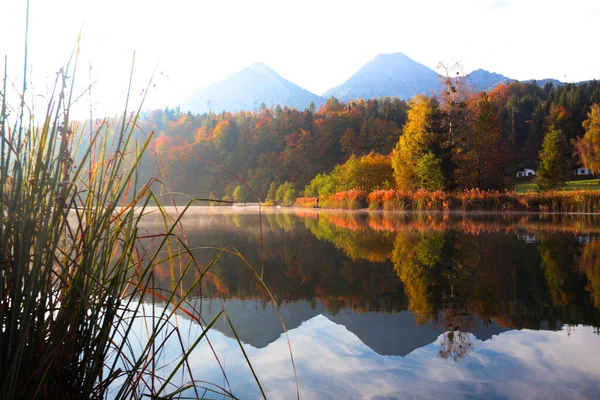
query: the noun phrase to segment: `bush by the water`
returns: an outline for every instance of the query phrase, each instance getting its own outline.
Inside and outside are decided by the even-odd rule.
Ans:
[[[365,191],[357,190],[353,189],[353,190],[335,193],[334,195],[327,196],[318,202],[320,206],[326,208],[351,209],[359,209],[367,207],[367,194]]]
[[[316,207],[318,204],[318,197],[311,197],[307,198],[297,198],[295,204],[296,206],[301,207]]]

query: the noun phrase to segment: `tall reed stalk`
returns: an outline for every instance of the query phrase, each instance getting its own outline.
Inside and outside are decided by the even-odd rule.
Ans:
[[[71,121],[70,113],[78,49],[67,67],[58,73],[54,91],[42,116],[34,115],[26,105],[24,83],[19,106],[11,109],[7,103],[6,59],[1,99],[0,122],[0,399],[65,398],[69,399],[165,397],[181,396],[186,389],[198,397],[207,391],[233,396],[226,389],[194,380],[187,361],[192,350],[206,337],[206,333],[221,314],[204,324],[198,316],[189,315],[202,326],[202,333],[185,349],[166,378],[156,375],[156,357],[164,349],[166,337],[184,341],[175,321],[177,313],[218,257],[203,268],[191,256],[183,267],[182,278],[190,268],[199,268],[200,274],[192,286],[178,292],[181,282],[174,280],[172,291],[158,294],[152,286],[155,265],[167,263],[174,269],[177,256],[189,250],[176,234],[179,219],[171,220],[152,193],[150,181],[143,185],[138,178],[140,160],[150,141],[151,135],[141,142],[134,141],[134,131],[140,110],[131,114],[125,112],[118,122],[105,120],[90,127]],[[164,230],[150,235],[140,229],[140,222],[151,201],[164,218]],[[143,342],[132,343],[131,333],[136,323],[144,324],[147,334]],[[148,315],[144,303],[160,299],[163,305]],[[181,381],[181,374],[187,374],[187,383]]]

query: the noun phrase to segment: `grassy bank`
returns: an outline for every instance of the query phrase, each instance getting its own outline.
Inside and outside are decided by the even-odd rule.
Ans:
[[[568,213],[600,213],[600,191],[587,190],[534,192],[528,193],[522,195],[515,192],[486,191],[475,189],[458,192],[450,192],[418,190],[414,191],[386,190],[375,191],[368,194],[360,191],[341,192],[321,200],[319,204],[324,208],[355,209],[368,208],[374,210],[431,211],[488,211],[505,212],[516,211]],[[301,197],[296,204],[301,205],[306,202]]]
[[[559,189],[561,191],[569,191],[592,190],[600,190],[600,183],[598,178],[591,179],[575,180],[566,182],[565,186]],[[519,181],[514,183],[514,189],[517,193],[522,194],[526,193],[539,191],[539,186],[533,181]]]

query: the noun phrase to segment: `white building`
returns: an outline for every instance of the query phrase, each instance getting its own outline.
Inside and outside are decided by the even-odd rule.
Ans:
[[[590,175],[591,173],[591,171],[587,168],[583,167],[579,167],[575,169],[574,172],[575,175]]]
[[[523,170],[519,171],[517,171],[516,176],[519,177],[525,177],[534,176],[536,175],[536,171],[528,168],[524,168]]]

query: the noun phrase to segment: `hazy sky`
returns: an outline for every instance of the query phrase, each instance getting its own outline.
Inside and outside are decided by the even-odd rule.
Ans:
[[[343,82],[378,53],[401,52],[434,69],[439,61],[461,61],[466,72],[481,68],[518,79],[543,78],[549,77],[570,81],[600,79],[600,53],[596,49],[597,30],[600,25],[600,2],[596,0],[511,0],[329,1],[214,1],[40,0],[32,0],[30,15],[30,69],[35,93],[43,93],[47,82],[68,59],[81,29],[82,35],[80,60],[77,78],[82,88],[89,83],[89,63],[95,83],[92,96],[98,109],[112,114],[122,108],[133,52],[137,51],[134,100],[138,102],[142,83],[147,81],[156,66],[155,84],[146,103],[147,107],[174,106],[200,85],[214,82],[255,62],[263,62],[291,81],[318,94]],[[25,0],[0,0],[0,55],[9,55],[9,74],[15,82],[21,73],[25,14]]]

